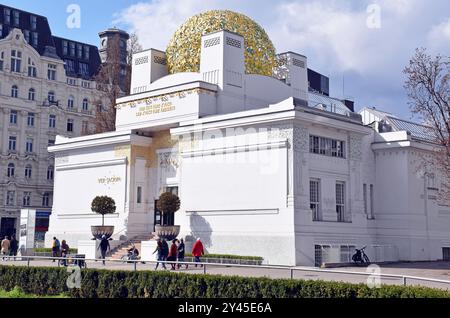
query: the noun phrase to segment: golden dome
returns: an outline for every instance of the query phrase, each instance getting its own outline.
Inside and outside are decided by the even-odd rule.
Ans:
[[[212,10],[191,17],[183,24],[178,29],[174,34],[168,45],[166,52],[169,73],[190,72],[199,72],[200,62],[201,36],[210,33],[222,30],[227,30],[239,34],[245,38],[245,59],[246,73],[251,74],[257,74],[271,76],[272,71],[276,64],[276,54],[274,46],[263,28],[254,21],[245,15],[227,10]]]

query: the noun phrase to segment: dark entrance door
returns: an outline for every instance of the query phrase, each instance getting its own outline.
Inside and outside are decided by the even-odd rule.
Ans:
[[[154,225],[162,225],[162,224],[170,226],[174,225],[174,213],[168,214],[167,213],[163,215],[159,209],[158,211],[157,204],[158,200],[155,200],[155,204],[154,209],[155,213],[154,214]]]
[[[16,218],[1,218],[0,233],[0,238],[2,239],[6,236],[12,237],[10,236],[15,235],[15,230],[16,232],[15,226]]]

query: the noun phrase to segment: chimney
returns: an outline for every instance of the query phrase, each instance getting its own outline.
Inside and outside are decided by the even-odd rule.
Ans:
[[[143,51],[133,54],[132,64],[131,87],[131,94],[135,94],[144,92],[149,90],[150,84],[154,82],[160,78],[168,74],[167,67],[167,63],[166,56],[165,52],[160,51],[155,49],[148,49],[150,50]]]

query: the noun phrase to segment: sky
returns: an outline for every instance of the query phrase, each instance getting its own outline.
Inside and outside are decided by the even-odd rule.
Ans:
[[[308,67],[330,77],[331,96],[354,99],[357,109],[367,106],[390,112],[405,119],[412,119],[403,85],[405,78],[402,72],[417,47],[424,47],[432,54],[450,55],[450,1],[445,0],[250,0],[106,0],[0,0],[1,3],[39,14],[47,17],[54,35],[99,45],[98,32],[107,28],[115,26],[137,34],[144,48],[155,48],[164,50],[176,28],[193,15],[210,9],[228,9],[242,13],[253,19],[263,27],[279,52],[292,51],[308,56]],[[68,27],[67,20],[74,11],[67,12],[71,4],[77,5],[80,10],[80,26]]]

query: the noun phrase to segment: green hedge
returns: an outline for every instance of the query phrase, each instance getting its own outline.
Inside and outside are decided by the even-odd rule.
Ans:
[[[214,258],[225,259],[246,260],[259,261],[263,261],[263,257],[251,256],[234,255],[224,254],[207,254],[202,257],[204,258]],[[33,250],[37,253],[50,253],[52,252],[51,248],[36,248]],[[70,253],[72,254],[76,254],[78,250],[70,248]],[[193,257],[191,253],[186,253],[185,256],[188,257]]]
[[[35,248],[34,251],[36,253],[52,253],[52,249],[50,248]],[[78,249],[74,248],[69,248],[69,253],[72,254],[76,254],[78,253]]]
[[[52,268],[0,266],[0,289],[10,291],[17,287],[27,294],[41,295],[46,296],[66,294],[72,297],[105,298],[166,298],[170,297],[193,298],[239,298],[243,297],[256,298],[383,298],[407,298],[450,297],[450,293],[442,290],[419,287],[390,286],[384,285],[380,288],[371,289],[365,285],[335,282],[276,279],[187,274],[167,272],[143,271],[113,271],[88,269],[82,271],[82,288],[69,290],[65,285],[69,274],[66,268]]]
[[[254,256],[231,255],[228,254],[206,254],[200,258],[211,258],[228,259],[243,260],[247,260],[262,261],[263,259],[262,257]],[[185,256],[188,257],[192,257],[194,256],[190,253],[186,253]]]

